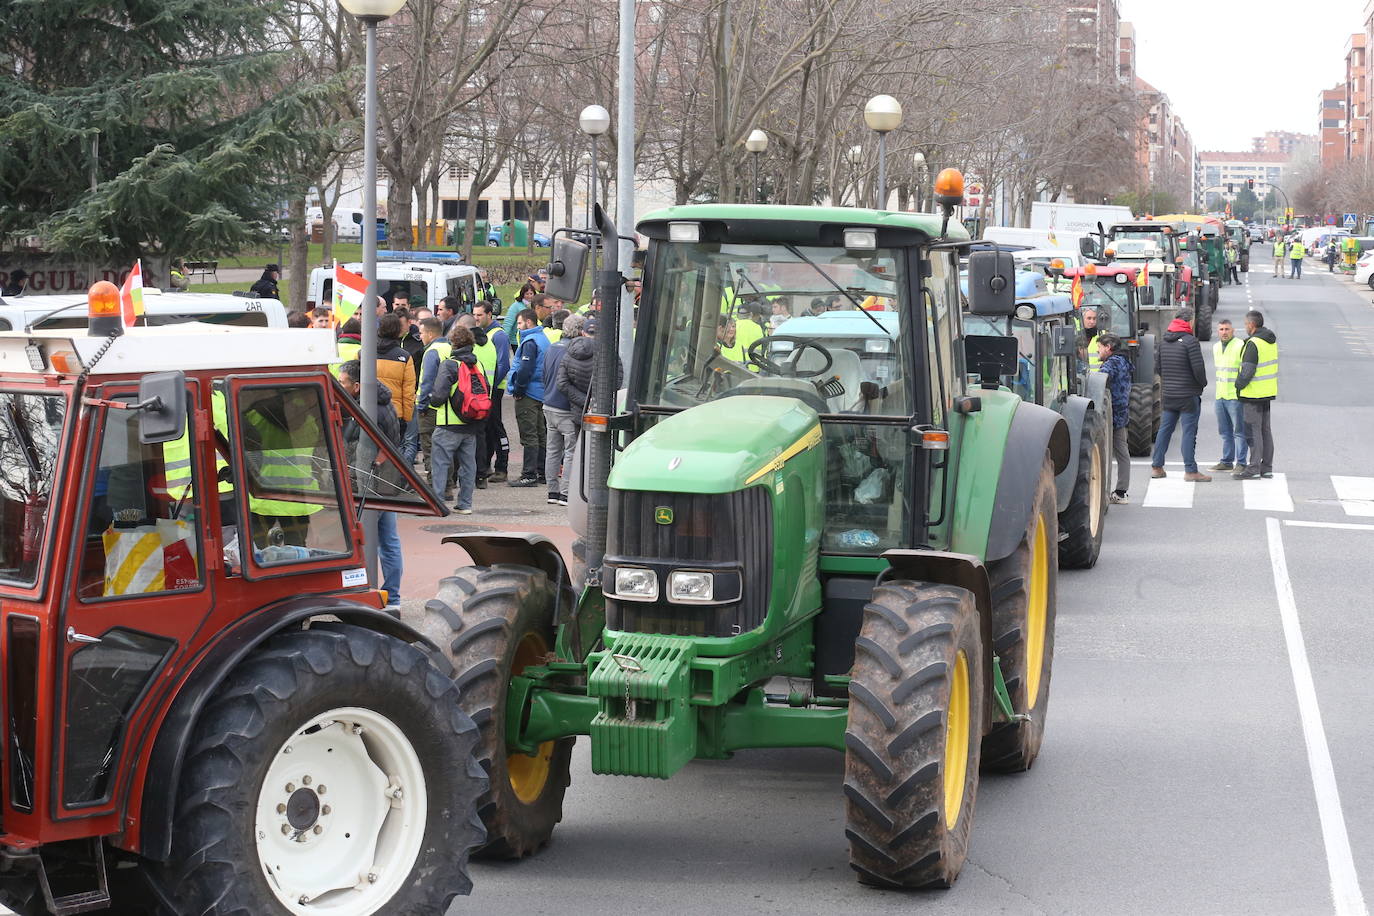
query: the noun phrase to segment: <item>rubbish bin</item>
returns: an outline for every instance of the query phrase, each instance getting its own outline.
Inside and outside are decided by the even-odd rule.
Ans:
[[[310,227],[310,242],[318,244],[323,244],[325,240],[325,224],[321,221],[313,221]]]

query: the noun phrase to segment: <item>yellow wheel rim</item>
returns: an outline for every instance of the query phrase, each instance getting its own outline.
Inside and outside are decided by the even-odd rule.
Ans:
[[[522,803],[529,804],[537,800],[543,792],[548,782],[555,741],[548,741],[539,745],[534,755],[514,753],[507,756],[507,769],[509,781],[516,796]],[[542,664],[548,651],[546,642],[539,634],[531,633],[525,635],[517,647],[512,668],[512,675],[521,674],[528,666]]]
[[[947,715],[944,761],[944,799],[945,821],[948,829],[953,829],[960,815],[967,776],[970,734],[970,691],[968,663],[965,653],[961,650],[957,653],[951,687]]]
[[[1038,515],[1036,521],[1031,554],[1030,586],[1026,616],[1026,647],[1027,709],[1033,709],[1038,698],[1044,655],[1048,606],[1049,562],[1048,537],[1043,515]]]
[[[1100,527],[1102,503],[1102,487],[1101,483],[1103,472],[1101,454],[1095,446],[1091,451],[1089,485],[1089,531],[1092,538],[1096,539]]]

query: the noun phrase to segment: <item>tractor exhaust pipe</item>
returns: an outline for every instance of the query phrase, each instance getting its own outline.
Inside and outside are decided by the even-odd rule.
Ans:
[[[623,279],[618,267],[619,241],[617,228],[597,203],[594,208],[594,219],[601,236],[601,269],[593,272],[594,288],[601,302],[592,385],[584,428],[587,432],[587,528],[585,540],[586,586],[600,586],[600,572],[607,544],[609,479],[612,446],[608,420],[615,413],[618,371],[618,334],[621,291]]]

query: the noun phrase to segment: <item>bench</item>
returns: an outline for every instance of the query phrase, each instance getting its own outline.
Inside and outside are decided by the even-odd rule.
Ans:
[[[199,275],[202,280],[212,276],[217,280],[217,260],[200,260],[196,261],[185,261],[184,266],[188,279],[192,276]]]

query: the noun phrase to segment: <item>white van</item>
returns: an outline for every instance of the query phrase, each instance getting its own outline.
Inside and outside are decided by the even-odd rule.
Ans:
[[[464,262],[457,252],[395,251],[382,251],[378,253],[377,270],[378,293],[390,303],[398,292],[408,294],[412,307],[422,307],[435,310],[439,301],[446,296],[458,297],[462,311],[470,312],[473,305],[480,299],[481,281],[478,269]],[[312,270],[307,290],[307,309],[314,308],[316,304],[331,304],[333,299],[334,268],[323,265]],[[362,274],[362,263],[349,263],[342,266],[351,271]]]
[[[145,320],[149,327],[198,321],[209,324],[244,327],[287,328],[286,309],[279,300],[215,293],[162,292],[156,289],[144,288]],[[88,303],[86,294],[65,293],[40,296],[0,299],[0,331],[49,330],[85,328],[88,324]]]
[[[361,241],[364,218],[364,211],[358,208],[336,207],[332,213],[332,219],[335,241]],[[306,210],[306,222],[307,232],[314,224],[323,222],[323,209],[319,207],[311,207]],[[385,226],[386,222],[385,217],[379,217],[378,222]]]

